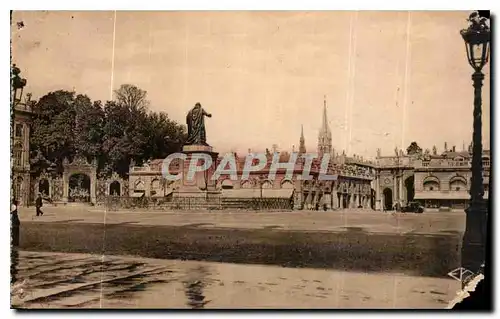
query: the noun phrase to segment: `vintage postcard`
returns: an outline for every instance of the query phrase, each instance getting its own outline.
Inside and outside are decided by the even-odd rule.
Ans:
[[[11,307],[19,309],[74,308],[153,309],[451,309],[485,279],[487,226],[490,203],[490,27],[488,11],[15,11],[11,14]]]

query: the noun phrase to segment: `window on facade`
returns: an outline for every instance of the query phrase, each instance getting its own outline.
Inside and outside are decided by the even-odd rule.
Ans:
[[[21,154],[22,154],[21,150],[14,150],[14,165],[16,166],[20,166],[22,165],[21,158],[22,157]]]
[[[488,157],[483,157],[482,160],[483,167],[489,167],[490,165],[490,158]]]
[[[223,180],[221,184],[221,188],[224,189],[233,189],[233,185],[231,181],[232,180],[227,179],[225,180]]]
[[[488,190],[488,185],[484,185],[484,191],[487,192]]]
[[[454,179],[450,184],[450,189],[453,190],[459,191],[462,190],[466,190],[467,188],[467,186],[463,180],[458,179]]]
[[[424,191],[438,191],[440,190],[440,186],[439,182],[438,182],[434,180],[428,180],[423,183]]]
[[[160,181],[158,179],[154,179],[151,183],[151,195],[153,195],[153,196],[160,193],[161,185],[160,186]]]
[[[16,124],[15,127],[15,136],[18,137],[22,137],[23,126],[22,124]]]
[[[139,193],[144,193],[145,191],[145,186],[144,182],[139,180],[135,183],[134,192]]]

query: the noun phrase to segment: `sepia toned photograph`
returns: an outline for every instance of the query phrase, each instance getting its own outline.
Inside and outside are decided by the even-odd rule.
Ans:
[[[18,309],[411,309],[456,309],[487,281],[488,247],[491,157],[490,54],[491,31],[489,11],[11,11],[10,109],[11,113],[10,159],[11,308]]]

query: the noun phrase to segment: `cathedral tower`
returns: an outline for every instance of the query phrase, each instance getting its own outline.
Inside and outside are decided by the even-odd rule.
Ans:
[[[324,101],[324,105],[322,123],[321,129],[320,129],[318,137],[318,153],[320,157],[324,154],[331,154],[332,152],[332,135],[328,124],[326,104],[326,97],[325,95]]]
[[[305,140],[303,130],[303,125],[301,125],[301,133],[299,145],[299,154],[303,154],[306,153]]]

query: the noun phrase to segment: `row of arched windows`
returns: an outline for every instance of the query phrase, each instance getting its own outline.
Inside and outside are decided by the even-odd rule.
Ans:
[[[450,179],[449,184],[449,190],[454,191],[466,191],[467,189],[467,182],[465,178],[461,176],[455,176]],[[424,191],[437,191],[441,190],[441,183],[439,179],[437,177],[433,176],[427,176],[423,181],[423,185]]]

